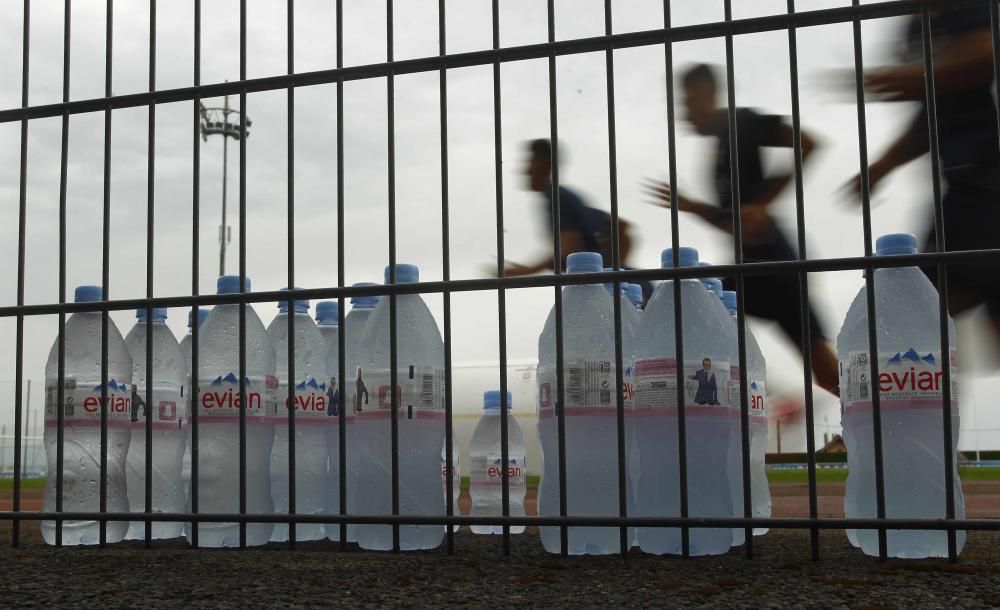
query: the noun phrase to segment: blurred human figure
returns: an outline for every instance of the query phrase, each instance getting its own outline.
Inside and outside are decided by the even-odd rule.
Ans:
[[[993,96],[993,57],[989,8],[985,6],[956,9],[932,10],[930,17],[935,77],[938,147],[943,179],[944,238],[947,251],[1000,248],[1000,145],[998,141],[997,114]],[[917,14],[906,19],[899,65],[869,69],[863,74],[866,90],[887,101],[918,101],[922,107],[908,127],[868,169],[870,186],[873,191],[896,169],[929,152],[928,114],[926,106],[921,18]],[[980,304],[985,305],[996,332],[1000,330],[1000,266],[993,264],[951,265],[948,270],[949,309],[954,316]],[[924,251],[936,251],[935,233],[932,225],[925,238]],[[859,174],[848,183],[855,194],[860,195],[861,179]],[[929,266],[923,269],[936,284],[936,266]]]
[[[736,108],[740,209],[744,262],[796,260],[796,250],[782,233],[769,212],[769,207],[792,180],[793,174],[765,175],[760,149],[766,147],[792,148],[794,140],[793,130],[781,116],[760,114],[748,108]],[[716,151],[711,160],[717,205],[693,200],[678,194],[677,203],[679,211],[692,213],[721,230],[732,234],[732,199],[728,108],[719,104],[719,89],[715,68],[705,64],[697,64],[683,74],[683,101],[686,118],[698,135],[716,138]],[[803,349],[798,285],[790,275],[761,275],[744,277],[744,301],[747,314],[776,322],[797,348]],[[836,394],[838,385],[837,358],[824,335],[814,309],[810,308],[810,351],[815,382],[821,387]],[[658,206],[671,207],[671,191],[669,183],[650,181],[644,185]],[[801,133],[803,163],[809,159],[816,147],[814,139],[804,129]],[[725,278],[726,290],[736,290],[734,279]]]
[[[558,188],[559,216],[560,259],[564,268],[566,259],[572,253],[584,251],[600,253],[608,266],[612,265],[611,216],[607,212],[588,206],[580,196],[572,189],[560,184]],[[552,195],[552,147],[549,139],[536,139],[527,143],[528,158],[524,171],[528,189],[545,197],[545,204],[541,211],[548,230],[548,235],[552,233],[551,199]],[[505,263],[505,276],[529,275],[554,268],[552,256],[545,256],[530,264],[523,265],[511,262]],[[619,217],[618,221],[620,261],[624,267],[631,250],[631,224]],[[643,288],[644,300],[649,298],[653,288],[646,282],[638,282]]]

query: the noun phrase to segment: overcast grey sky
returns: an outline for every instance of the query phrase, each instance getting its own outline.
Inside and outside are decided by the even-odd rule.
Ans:
[[[824,81],[825,70],[854,66],[850,24],[802,29],[798,35],[802,123],[822,142],[805,179],[806,225],[810,258],[856,256],[864,252],[860,215],[837,190],[858,168],[857,118],[852,92],[835,90]],[[481,277],[496,255],[492,67],[451,70],[448,81],[452,278]],[[638,183],[643,176],[667,179],[667,136],[663,47],[657,46],[615,52],[615,91],[620,214],[638,226],[638,246],[629,263],[637,267],[655,266],[670,237],[669,214],[644,203]],[[420,265],[422,280],[442,278],[438,74],[398,76],[395,83],[397,259]],[[386,81],[381,79],[345,84],[345,271],[348,282],[379,280],[388,258]],[[308,288],[337,284],[335,86],[298,88],[295,112],[295,283]],[[250,94],[246,110],[254,124],[247,144],[247,270],[255,290],[274,290],[287,283],[287,122],[285,91]],[[549,134],[547,60],[508,63],[501,68],[505,246],[507,258],[522,262],[550,251],[543,232],[541,200],[522,188],[523,141]],[[188,294],[191,285],[192,107],[188,102],[156,107],[154,292],[158,296]],[[560,177],[598,207],[610,208],[605,54],[593,53],[557,59],[560,141],[566,160]],[[145,296],[147,109],[137,108],[113,113],[111,298]],[[67,290],[101,278],[101,219],[104,117],[98,113],[73,116],[69,126]],[[51,303],[57,299],[60,119],[34,120],[29,127],[26,302]],[[736,103],[782,114],[791,113],[786,31],[737,37],[735,43]],[[30,104],[60,101],[62,85],[62,0],[32,1]],[[930,202],[928,164],[921,160],[892,176],[874,197],[873,232],[922,231]],[[104,95],[105,3],[73,2],[71,98],[80,100]],[[148,1],[115,1],[113,93],[145,91],[148,80]],[[0,198],[5,221],[0,230],[0,303],[15,304],[16,279],[19,124],[0,124]],[[202,21],[202,83],[239,78],[239,0],[205,0]],[[160,2],[157,17],[157,88],[192,84],[192,2]],[[247,71],[250,78],[286,72],[286,13],[282,3],[248,0]],[[497,359],[496,293],[454,295],[455,362]],[[200,292],[215,292],[221,191],[221,139],[201,144]],[[297,1],[294,60],[298,71],[334,68],[336,23],[332,1]],[[344,52],[347,65],[385,61],[385,2],[344,1]],[[395,4],[396,59],[437,55],[437,0],[398,0]],[[530,361],[553,293],[539,289],[508,293],[508,356]],[[0,8],[0,108],[20,105],[22,3],[4,2]],[[448,1],[448,52],[482,49],[491,46],[490,0]],[[712,144],[677,121],[678,183],[685,194],[712,201],[708,164]],[[544,0],[503,0],[499,5],[502,47],[546,40]],[[810,287],[831,339],[862,280],[857,272],[813,276]],[[558,39],[603,34],[602,0],[557,0],[555,20]],[[800,363],[785,340],[766,325],[755,325],[770,365],[769,383],[783,392],[801,384]],[[44,359],[55,335],[55,316],[26,321],[25,372],[39,401]],[[662,27],[662,0],[615,0],[614,29],[620,32]],[[871,155],[879,153],[916,108],[871,104],[867,116]],[[726,236],[686,216],[680,223],[682,243],[697,246],[706,260],[723,263],[733,260]],[[863,24],[866,64],[890,62],[899,21],[879,20]],[[675,25],[721,20],[723,0],[674,0]],[[675,44],[675,69],[694,61],[725,63],[723,39]],[[238,148],[230,146],[229,207],[234,239],[228,251],[230,273],[238,270],[237,182]],[[9,348],[0,355],[0,389],[12,387],[14,322],[0,319],[0,337]],[[785,12],[786,0],[733,2],[737,19]],[[794,198],[790,189],[774,207],[790,236],[794,228]],[[790,168],[790,151],[768,151],[767,163],[778,172]],[[850,5],[850,0],[798,0],[798,10]],[[186,312],[175,310],[168,321],[179,337],[185,332]],[[123,335],[133,324],[133,315],[123,311],[113,316]],[[441,296],[426,297],[440,321]],[[266,325],[277,309],[256,307]],[[12,420],[11,409],[0,406],[0,419]]]

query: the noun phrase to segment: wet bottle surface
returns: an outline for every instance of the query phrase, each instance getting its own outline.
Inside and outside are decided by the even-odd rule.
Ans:
[[[58,410],[62,409],[64,419],[62,511],[98,512],[100,508],[100,465],[101,459],[100,428],[102,400],[101,360],[102,356],[102,314],[98,312],[77,312],[66,319],[63,402],[58,404],[58,338],[51,348],[45,368],[46,397],[44,438],[49,476],[46,480],[43,503],[43,511],[56,511],[57,434]],[[107,510],[111,512],[129,512],[125,469],[130,440],[132,361],[122,337],[114,322],[108,319],[108,362],[106,391],[107,437]],[[66,520],[62,527],[62,545],[91,545],[99,543],[100,522],[94,520]],[[80,286],[75,291],[75,303],[102,301],[103,288],[96,286]],[[129,523],[108,521],[106,533],[108,543],[120,542],[128,531]],[[56,543],[56,521],[41,521],[41,531],[47,544]]]
[[[484,409],[470,442],[470,494],[472,503],[471,516],[502,516],[502,487],[503,467],[501,439],[501,400],[499,391],[487,391],[484,396]],[[524,501],[526,490],[526,450],[522,431],[517,421],[508,410],[508,460],[507,469],[509,492],[509,516],[525,516]],[[474,534],[502,534],[503,528],[498,525],[474,525],[470,528]],[[510,526],[511,534],[524,533],[525,526]],[[507,396],[508,409],[512,407],[511,395],[508,391]]]

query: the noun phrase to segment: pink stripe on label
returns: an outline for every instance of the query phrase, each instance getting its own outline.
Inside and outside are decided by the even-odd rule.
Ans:
[[[211,415],[199,414],[199,425],[214,423],[238,423],[241,418],[237,415]],[[247,415],[246,419],[247,425],[256,425],[271,424],[267,417]]]
[[[338,423],[338,418],[325,416],[313,416],[295,415],[295,425],[320,426],[324,426]],[[289,420],[287,416],[271,416],[264,419],[276,425],[287,424]]]
[[[685,406],[685,416],[727,418],[740,416],[740,411],[721,407],[691,406]],[[676,418],[678,411],[677,407],[671,406],[643,408],[635,409],[634,416],[641,417],[672,416]]]
[[[883,411],[908,410],[941,410],[943,406],[942,400],[938,399],[930,399],[928,400],[898,401],[892,400],[880,400],[880,409]],[[850,404],[845,407],[845,412],[870,412],[872,409],[872,401],[859,401]],[[957,400],[952,400],[952,410],[957,412],[959,409],[959,404]]]
[[[64,426],[69,427],[100,427],[101,423],[99,419],[80,419],[64,418]],[[108,427],[130,427],[132,421],[125,419],[108,419],[107,422]],[[46,420],[45,425],[48,428],[58,428],[58,420],[52,420]]]
[[[178,430],[183,427],[180,422],[158,421],[152,421],[152,429],[157,430]],[[140,421],[138,422],[130,422],[133,429],[145,429],[145,421]]]

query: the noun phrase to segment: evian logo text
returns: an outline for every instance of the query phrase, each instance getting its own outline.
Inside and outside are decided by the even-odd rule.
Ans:
[[[879,391],[883,393],[897,391],[940,391],[943,374],[934,356],[930,353],[922,357],[912,348],[903,353],[897,353],[887,361],[887,370],[878,372]],[[930,371],[927,367],[933,367]]]

